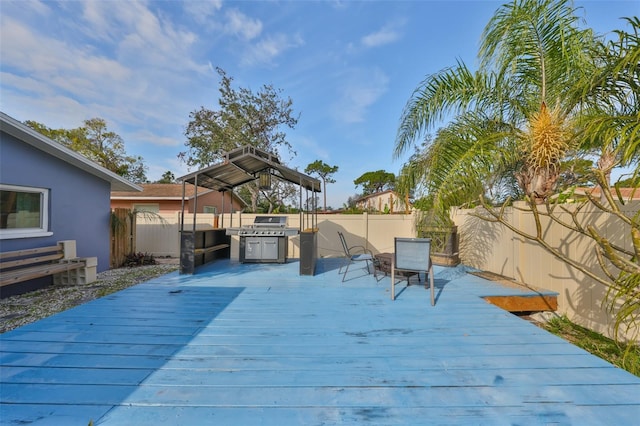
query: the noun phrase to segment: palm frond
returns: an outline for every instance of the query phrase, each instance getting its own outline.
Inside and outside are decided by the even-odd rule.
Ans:
[[[607,42],[601,40],[592,52],[599,71],[581,82],[574,90],[584,104],[580,120],[583,136],[583,147],[599,147],[617,152],[621,165],[639,164],[640,158],[640,17],[626,18],[631,27],[631,32],[616,31],[619,39]]]
[[[399,129],[396,137],[394,153],[396,159],[411,146],[412,142],[420,137],[435,124],[445,118],[449,113],[458,114],[477,99],[477,90],[478,80],[463,62],[458,62],[458,66],[449,68],[425,78],[415,90],[405,106],[401,115]]]
[[[510,175],[518,158],[512,127],[477,112],[470,112],[459,117],[448,126],[440,131],[434,140],[410,165],[414,178],[433,199],[434,207],[445,215],[448,207],[474,204],[479,196],[489,191],[491,186]]]
[[[479,53],[481,68],[487,70],[493,70],[503,79],[512,81],[519,92],[513,96],[528,95],[531,100],[530,109],[535,109],[543,102],[552,105],[559,104],[569,112],[576,103],[569,104],[565,93],[567,88],[591,72],[592,65],[587,54],[593,42],[593,33],[589,30],[581,30],[576,26],[577,16],[569,0],[547,0],[541,1],[519,0],[504,5],[498,9],[484,30]],[[532,93],[537,95],[536,99],[531,98]]]

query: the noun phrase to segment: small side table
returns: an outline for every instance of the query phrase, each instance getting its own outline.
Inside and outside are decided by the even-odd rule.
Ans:
[[[393,253],[388,253],[379,253],[373,256],[377,260],[374,262],[374,266],[378,271],[383,272],[385,276],[391,273],[391,268]]]
[[[374,262],[374,266],[378,272],[383,272],[385,276],[392,274],[391,273],[391,269],[392,261],[394,254],[392,253],[385,252],[374,255],[376,262]],[[414,275],[418,275],[418,279],[420,282],[420,277],[418,272],[404,271],[396,271],[396,276],[407,279],[409,285],[409,278]]]

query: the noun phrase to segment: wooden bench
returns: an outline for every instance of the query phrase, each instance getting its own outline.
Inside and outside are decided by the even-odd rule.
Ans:
[[[54,276],[54,281],[59,278],[58,282],[64,284],[73,283],[86,283],[95,281],[95,268],[97,264],[97,258],[76,258],[75,241],[59,241],[57,245],[52,246],[4,252],[0,253],[0,287],[47,276]]]

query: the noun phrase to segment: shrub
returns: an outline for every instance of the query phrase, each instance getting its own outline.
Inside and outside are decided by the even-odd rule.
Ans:
[[[139,252],[137,253],[131,253],[126,256],[123,266],[128,267],[132,267],[148,265],[154,265],[157,263],[153,255],[146,253]]]

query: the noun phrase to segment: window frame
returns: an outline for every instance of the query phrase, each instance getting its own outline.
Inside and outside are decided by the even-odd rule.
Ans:
[[[40,193],[40,227],[36,228],[20,228],[0,229],[0,240],[26,238],[33,238],[50,236],[54,234],[49,229],[50,189],[46,188],[5,184],[0,183],[0,190],[4,191],[8,191],[28,193]]]
[[[132,206],[132,210],[142,212],[149,212],[155,214],[159,214],[160,212],[160,204],[158,203],[133,203]]]

